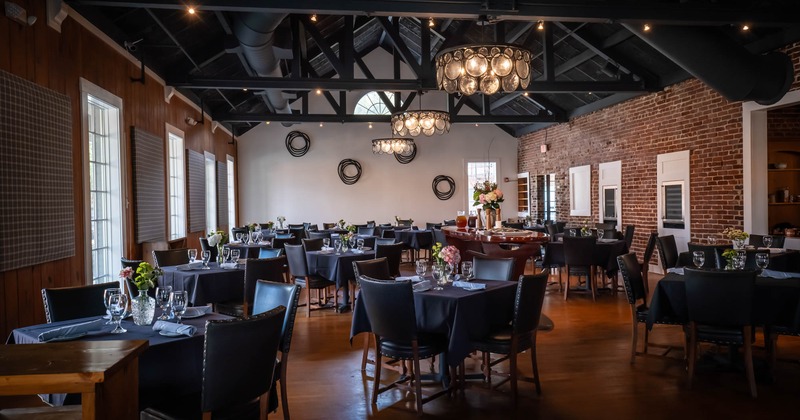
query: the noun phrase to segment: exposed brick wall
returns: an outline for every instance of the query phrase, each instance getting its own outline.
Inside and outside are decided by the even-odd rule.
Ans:
[[[657,228],[656,158],[660,154],[690,149],[691,204],[692,240],[705,242],[711,235],[717,238],[725,227],[732,226],[741,228],[743,224],[742,102],[730,102],[698,80],[693,79],[668,87],[663,91],[639,97],[547,129],[528,134],[519,139],[519,172],[530,172],[531,176],[552,173],[556,174],[558,219],[577,224],[595,224],[599,213],[597,199],[598,163],[622,160],[622,223],[636,225],[633,250],[641,255],[645,247],[648,233]],[[569,217],[569,167],[592,165],[592,217]],[[791,55],[795,64],[795,82],[792,89],[798,89],[800,44],[795,44],[783,50]],[[551,149],[545,154],[540,153],[540,145],[546,142]],[[532,208],[537,209],[537,200],[533,193]],[[536,181],[530,189],[536,191]]]
[[[794,106],[790,107],[768,111],[768,138],[772,140],[777,139],[796,139],[800,138],[800,106]]]

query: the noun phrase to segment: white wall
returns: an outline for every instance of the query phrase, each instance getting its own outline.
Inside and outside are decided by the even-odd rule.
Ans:
[[[344,219],[349,223],[363,223],[371,219],[381,223],[393,222],[395,216],[413,219],[417,225],[455,218],[457,211],[467,209],[467,191],[471,192],[471,186],[466,185],[466,161],[491,159],[499,161],[498,179],[500,187],[510,197],[504,205],[508,210],[503,215],[516,214],[515,198],[517,165],[517,140],[494,125],[457,124],[452,126],[448,134],[426,137],[422,135],[415,138],[418,150],[416,158],[407,165],[400,164],[392,155],[372,155],[371,139],[391,136],[389,123],[374,124],[371,130],[367,124],[331,124],[305,123],[287,127],[274,123],[260,125],[238,138],[239,224],[274,220],[280,215],[287,217],[287,223],[310,222],[320,224]],[[305,156],[298,158],[290,156],[284,145],[286,135],[296,129],[310,136],[311,148]],[[391,56],[383,50],[377,50],[364,58],[376,78],[391,78]],[[359,161],[362,167],[362,176],[355,185],[346,185],[338,178],[337,169],[339,162],[347,157]],[[439,174],[451,176],[456,181],[456,193],[450,200],[440,201],[433,193],[431,185],[433,178]],[[438,91],[423,95],[422,108],[446,109],[446,96]],[[323,96],[315,96],[310,108],[312,113],[332,112]],[[348,93],[348,108],[351,113],[358,99],[367,92]],[[502,182],[506,176],[513,182]],[[418,109],[416,101],[410,109]]]

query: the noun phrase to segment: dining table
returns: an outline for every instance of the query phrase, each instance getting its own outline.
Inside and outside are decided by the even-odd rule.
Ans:
[[[117,340],[146,340],[149,346],[139,357],[139,409],[161,402],[192,394],[200,391],[202,384],[203,352],[206,321],[233,318],[222,314],[209,313],[192,319],[183,319],[182,323],[196,327],[196,332],[191,336],[166,337],[153,330],[152,325],[136,325],[129,319],[121,320],[121,326],[128,332],[120,334],[110,334],[113,325],[106,325],[98,331],[93,331],[75,340],[83,342],[113,342]],[[40,346],[48,346],[57,343],[39,343],[39,334],[61,327],[97,320],[98,316],[30,326],[14,329],[8,338],[6,344],[36,344]],[[45,401],[53,405],[63,405],[67,394],[41,394]],[[160,310],[156,310],[156,316],[160,316]]]
[[[467,290],[453,286],[453,282],[444,285],[442,290],[415,291],[413,297],[418,331],[445,335],[448,343],[445,361],[448,366],[456,366],[472,352],[471,341],[484,338],[492,330],[509,324],[513,316],[514,301],[517,285],[515,281],[499,281],[474,279],[472,283],[486,284],[485,289]],[[371,332],[371,327],[362,298],[358,299],[354,304],[350,338],[351,342],[356,335],[365,332]]]
[[[187,291],[189,302],[192,306],[199,306],[219,302],[243,299],[244,287],[244,264],[239,264],[231,268],[222,268],[215,262],[209,262],[208,269],[199,268],[187,269],[182,266],[161,266],[163,273],[158,282],[158,286],[172,286],[173,290],[180,290]]]
[[[614,239],[598,239],[594,248],[593,258],[596,266],[603,268],[606,276],[610,278],[616,275],[618,271],[618,265],[616,259],[617,256],[622,255],[628,252],[627,245],[624,240]],[[564,262],[564,242],[563,241],[554,241],[548,242],[545,246],[545,254],[543,260],[543,267],[549,267],[559,262]]]
[[[335,283],[337,290],[341,289],[343,296],[342,302],[338,310],[343,311],[349,309],[349,288],[350,282],[355,280],[355,276],[352,261],[366,260],[375,258],[375,250],[369,249],[360,251],[356,249],[349,249],[345,252],[336,252],[330,248],[317,251],[306,251],[306,258],[309,273],[318,275],[326,279]]]

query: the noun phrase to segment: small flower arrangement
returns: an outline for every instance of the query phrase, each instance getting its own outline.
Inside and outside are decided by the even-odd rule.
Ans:
[[[351,235],[356,233],[357,231],[357,227],[354,225],[349,225],[345,228]]]
[[[729,248],[724,250],[721,255],[726,261],[726,267],[728,267],[732,268],[733,266],[733,261],[736,256],[737,256],[738,252],[737,250]]]
[[[271,230],[274,226],[274,222],[270,221],[268,221],[264,224],[268,227],[266,228]]]
[[[722,234],[728,238],[732,240],[739,240],[743,241],[749,239],[749,234],[739,229],[728,227],[723,230]]]
[[[124,267],[119,273],[119,278],[125,280],[133,277],[134,272],[132,267]]]
[[[261,227],[259,223],[252,223],[248,225],[247,226],[249,231],[252,232],[259,230],[260,230]]]
[[[589,228],[587,225],[583,225],[581,228],[581,236],[589,236],[589,232],[590,232]]]
[[[146,262],[141,262],[136,270],[136,276],[134,279],[134,283],[138,290],[147,290],[155,286],[159,277],[164,273],[160,268],[154,267],[150,264]]]
[[[489,181],[485,181],[483,182],[479,182],[474,185],[473,196],[474,201],[473,206],[482,206],[484,210],[493,209],[500,209],[500,204],[505,200],[502,191],[498,188],[497,184]]]
[[[443,247],[442,243],[438,242],[437,242],[432,246],[431,250],[431,254],[437,264],[441,264],[445,262],[443,259],[440,255],[441,252]]]
[[[208,234],[208,242],[210,246],[214,247],[223,245],[229,243],[228,235],[225,231],[219,230],[213,231]]]
[[[448,245],[439,251],[439,255],[442,260],[446,263],[452,266],[457,266],[461,260],[459,251],[456,247],[452,245]]]

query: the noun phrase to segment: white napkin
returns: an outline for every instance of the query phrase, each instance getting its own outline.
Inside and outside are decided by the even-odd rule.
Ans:
[[[193,307],[187,307],[184,312],[183,316],[181,317],[186,318],[199,317],[211,313],[212,308],[209,306],[197,306]]]
[[[88,332],[102,329],[105,322],[102,318],[97,320],[60,327],[39,334],[38,339],[39,342],[45,342],[57,340],[66,340],[80,337],[87,334]]]
[[[763,269],[760,275],[763,277],[767,277],[779,279],[800,278],[800,273],[787,272],[775,271],[776,270]]]
[[[420,292],[430,290],[432,287],[430,281],[426,280],[419,282],[413,284],[412,288],[414,292]]]
[[[192,262],[194,263],[189,263],[176,266],[178,270],[192,270],[199,269],[203,267],[203,263],[201,262]]]
[[[222,263],[220,266],[220,268],[225,269],[236,269],[238,264],[231,262],[228,263]]]
[[[682,267],[675,267],[673,268],[668,268],[667,271],[669,273],[675,273],[680,275],[684,275],[684,268]]]
[[[486,289],[486,284],[482,283],[476,283],[461,281],[455,281],[453,284],[454,287],[458,287],[467,290],[479,290]]]
[[[189,325],[184,324],[180,324],[159,320],[154,323],[153,327],[152,327],[154,331],[165,331],[171,333],[175,333],[185,335],[190,337],[193,336],[196,331],[196,327]]]

